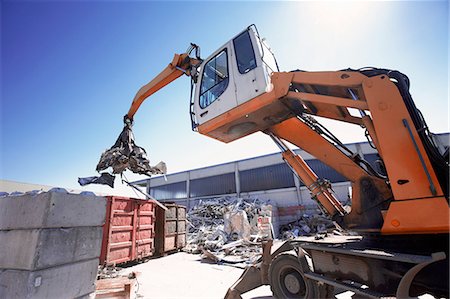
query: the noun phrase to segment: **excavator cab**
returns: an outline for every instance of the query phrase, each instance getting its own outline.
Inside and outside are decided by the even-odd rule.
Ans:
[[[251,25],[218,49],[201,63],[198,69],[199,75],[195,87],[195,95],[192,103],[193,127],[203,129],[203,125],[220,116],[225,115],[230,111],[256,97],[271,90],[271,74],[279,70],[274,55],[264,40],[260,38],[255,25]],[[253,121],[245,121],[239,123],[237,127],[230,128],[222,135],[233,135],[234,138],[257,127]],[[230,137],[218,139],[227,142],[231,141]]]

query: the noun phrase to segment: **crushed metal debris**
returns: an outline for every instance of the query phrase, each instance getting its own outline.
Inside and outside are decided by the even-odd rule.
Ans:
[[[271,205],[257,199],[246,199],[227,196],[213,199],[202,200],[188,212],[187,219],[190,225],[187,238],[187,244],[184,251],[191,253],[202,253],[203,258],[218,263],[227,263],[242,267],[256,262],[262,254],[261,241],[268,238],[273,238],[273,229],[271,224],[272,210]],[[261,223],[269,224],[267,226],[260,225]]]
[[[102,279],[115,278],[120,276],[119,273],[122,269],[120,267],[114,266],[106,266],[100,265],[98,268],[97,278],[98,280]]]
[[[109,149],[102,153],[100,160],[97,165],[96,170],[99,172],[111,167],[114,174],[119,174],[128,169],[134,173],[150,175],[159,174],[164,174],[167,172],[166,163],[161,162],[152,167],[146,153],[145,149],[136,145],[134,141],[134,135],[132,131],[132,123],[127,121],[121,133],[113,146]]]
[[[82,186],[84,186],[90,184],[102,184],[110,186],[112,188],[114,188],[114,182],[115,176],[110,174],[106,172],[102,173],[100,177],[96,176],[86,177],[82,178],[78,178],[78,183]]]
[[[275,237],[273,226],[274,207],[266,202],[256,199],[248,199],[226,196],[224,197],[201,200],[187,213],[187,219],[190,226],[187,235],[187,244],[183,251],[196,254],[202,254],[202,258],[210,262],[229,264],[243,268],[250,264],[256,263],[262,254],[261,241]],[[280,239],[286,240],[302,236],[320,236],[336,229],[334,224],[328,217],[318,214],[303,214],[299,219],[281,226],[279,230]]]
[[[299,220],[291,222],[280,227],[280,235],[283,240],[295,238],[301,236],[308,236],[323,233],[331,229],[335,229],[335,224],[328,218],[319,214],[307,215],[309,214],[303,214]]]

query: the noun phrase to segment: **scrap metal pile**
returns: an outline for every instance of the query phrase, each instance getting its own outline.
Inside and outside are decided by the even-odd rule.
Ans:
[[[270,220],[272,216],[272,206],[264,202],[257,199],[245,199],[233,197],[223,197],[219,198],[199,201],[197,205],[188,212],[187,216],[190,226],[188,232],[187,245],[184,250],[191,253],[203,253],[203,257],[217,262],[230,263],[228,264],[252,263],[257,260],[262,252],[260,240],[273,237],[273,230],[270,224]]]
[[[299,220],[291,222],[280,227],[280,236],[282,240],[291,239],[301,236],[305,236],[323,233],[329,230],[333,230],[336,228],[334,223],[327,217],[317,214],[309,215],[304,213]]]

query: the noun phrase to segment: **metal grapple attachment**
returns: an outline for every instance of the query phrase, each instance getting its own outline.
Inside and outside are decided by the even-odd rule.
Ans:
[[[103,152],[95,170],[99,172],[108,168],[111,167],[114,174],[119,174],[127,169],[135,173],[148,175],[150,176],[156,174],[165,174],[167,170],[165,162],[160,162],[156,165],[152,167],[146,153],[145,149],[136,145],[134,140],[134,136],[132,129],[133,121],[125,115],[124,120],[125,125],[114,145],[109,149]]]

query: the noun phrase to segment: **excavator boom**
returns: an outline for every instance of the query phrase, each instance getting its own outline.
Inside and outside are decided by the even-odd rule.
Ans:
[[[130,108],[128,112],[124,117],[124,127],[117,140],[113,146],[102,154],[99,162],[96,168],[98,172],[106,169],[110,167],[113,169],[113,173],[120,174],[127,169],[135,173],[151,176],[153,174],[165,174],[167,170],[165,163],[161,162],[152,167],[147,157],[145,149],[136,145],[134,141],[134,135],[132,131],[134,116],[143,102],[153,94],[162,88],[175,80],[185,74],[195,78],[198,65],[203,61],[199,58],[200,50],[197,45],[192,44],[184,54],[175,54],[171,63],[151,81],[139,89],[133,100]],[[195,58],[189,56],[195,50]]]
[[[153,79],[148,83],[140,88],[133,100],[130,108],[126,116],[128,119],[133,120],[134,116],[143,102],[149,97],[156,92],[167,85],[183,75],[183,74],[190,75],[194,66],[198,66],[201,61],[200,57],[192,58],[189,56],[190,52],[180,54],[175,54],[173,59],[171,63],[161,72]],[[195,44],[193,49],[199,49]]]

